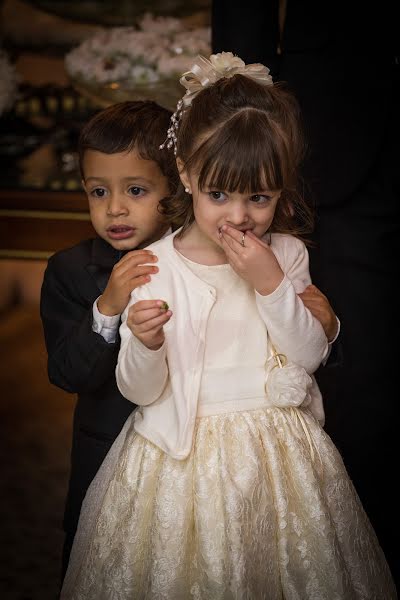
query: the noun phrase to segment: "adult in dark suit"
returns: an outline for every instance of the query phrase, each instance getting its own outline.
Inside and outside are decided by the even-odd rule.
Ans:
[[[400,117],[398,25],[394,3],[373,4],[356,1],[322,2],[318,0],[288,1],[249,0],[245,3],[233,3],[229,0],[214,0],[212,6],[212,52],[231,51],[247,62],[260,62],[270,67],[275,81],[285,81],[296,94],[302,107],[308,150],[304,166],[305,188],[316,204],[317,219],[314,237],[315,246],[310,252],[310,263],[313,280],[329,298],[341,321],[342,365],[320,371],[317,376],[324,398],[327,431],[341,451],[346,465],[385,552],[397,583],[399,579],[399,530],[396,517],[398,500],[393,491],[393,479],[397,470],[399,422],[397,377],[398,299],[392,288],[398,272],[399,206],[400,202],[397,151],[400,135]]]

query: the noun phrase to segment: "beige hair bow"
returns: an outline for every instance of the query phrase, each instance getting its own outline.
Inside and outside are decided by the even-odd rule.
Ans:
[[[221,78],[230,78],[237,74],[241,74],[254,80],[263,85],[273,85],[273,81],[268,68],[260,63],[255,63],[246,65],[243,60],[236,56],[231,52],[221,52],[223,53],[214,54],[208,59],[203,56],[199,55],[197,59],[189,71],[185,72],[180,79],[180,83],[187,89],[186,93],[182,100],[185,107],[190,106],[193,99],[201,90],[213,84]]]

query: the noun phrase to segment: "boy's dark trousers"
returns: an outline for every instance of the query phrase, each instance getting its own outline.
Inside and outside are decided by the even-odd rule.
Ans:
[[[58,252],[49,259],[42,287],[40,308],[48,356],[48,372],[50,381],[59,387],[78,396],[74,413],[70,476],[63,525],[66,534],[63,552],[62,573],[64,577],[74,536],[76,531],[82,502],[89,486],[117,435],[135,406],[121,395],[116,385],[115,372],[120,342],[108,343],[98,334],[92,331],[92,307],[95,300],[105,289],[113,267],[122,255],[100,238],[85,241],[72,248]]]

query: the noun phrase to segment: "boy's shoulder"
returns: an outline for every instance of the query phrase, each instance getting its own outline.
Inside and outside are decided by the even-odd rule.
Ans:
[[[48,266],[52,268],[57,268],[68,269],[75,268],[88,263],[90,261],[93,251],[93,247],[94,239],[88,239],[80,242],[74,246],[57,251],[48,260]]]
[[[47,276],[51,274],[58,278],[65,279],[79,277],[83,274],[86,274],[86,268],[92,264],[111,269],[118,259],[117,252],[112,246],[100,238],[92,238],[84,240],[73,246],[58,251],[49,258],[46,271]]]
[[[90,239],[82,240],[82,241],[72,246],[57,251],[51,256],[51,260],[62,261],[68,260],[71,257],[75,258],[79,256],[86,257],[86,256],[90,257],[92,252],[93,245],[96,239],[92,238]]]

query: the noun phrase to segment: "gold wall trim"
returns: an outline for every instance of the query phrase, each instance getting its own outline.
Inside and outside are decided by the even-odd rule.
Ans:
[[[89,213],[60,211],[45,211],[10,209],[0,209],[0,217],[30,218],[36,219],[67,220],[90,221],[90,217]]]
[[[37,251],[9,249],[0,249],[0,259],[4,258],[19,259],[34,259],[47,260],[55,251]]]

